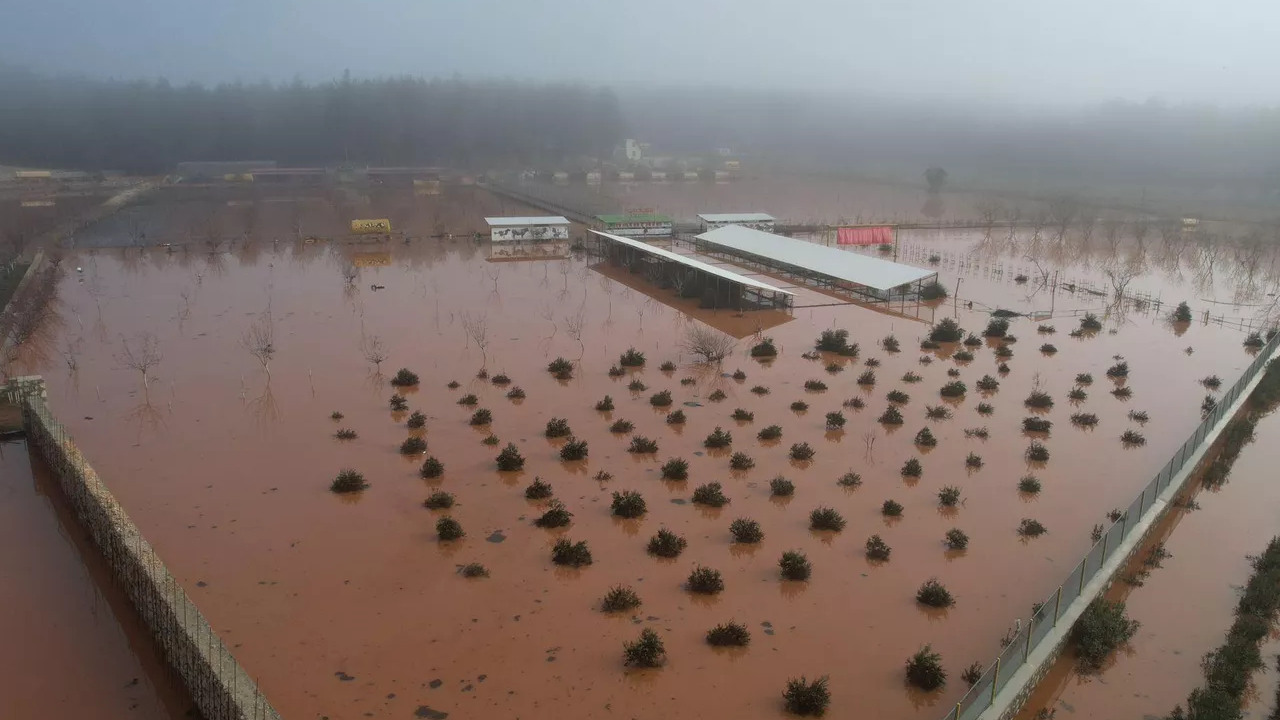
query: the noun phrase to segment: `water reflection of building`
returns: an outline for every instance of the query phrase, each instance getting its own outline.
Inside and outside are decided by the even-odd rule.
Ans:
[[[493,262],[564,259],[570,257],[570,243],[567,239],[547,242],[510,242],[492,243],[486,247],[486,259]]]

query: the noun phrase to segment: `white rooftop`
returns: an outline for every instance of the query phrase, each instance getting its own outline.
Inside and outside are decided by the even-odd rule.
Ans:
[[[936,275],[936,271],[920,269],[915,267],[736,225],[728,225],[696,236],[700,240],[732,250],[787,264],[856,284],[883,291]]]
[[[721,223],[750,222],[771,222],[776,221],[774,217],[766,213],[756,212],[750,212],[746,213],[709,213],[699,214],[698,217],[706,222]]]
[[[591,232],[614,241],[633,247],[647,253],[680,263],[689,267],[738,283],[762,290],[780,293],[787,295],[795,295],[793,293],[739,274],[671,251],[629,238],[599,231],[592,229]]]
[[[572,224],[567,218],[560,216],[530,216],[528,217],[486,217],[485,220],[490,227],[497,226],[564,225]]]

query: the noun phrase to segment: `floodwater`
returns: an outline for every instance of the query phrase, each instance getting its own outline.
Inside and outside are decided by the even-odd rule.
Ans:
[[[1206,374],[1232,382],[1249,361],[1239,330],[1198,323],[1177,329],[1149,315],[1113,315],[1097,336],[1069,339],[1078,317],[1058,316],[1053,338],[1041,339],[1030,320],[1016,319],[1011,371],[989,397],[972,385],[998,365],[990,342],[965,364],[938,350],[924,366],[916,346],[929,327],[920,320],[845,304],[799,307],[787,322],[767,321],[782,355],[764,364],[747,357],[749,337],[719,369],[696,366],[679,345],[688,323],[705,321],[739,336],[752,317],[681,308],[662,290],[656,300],[581,259],[486,263],[486,244],[435,240],[393,244],[253,243],[210,254],[199,248],[84,252],[67,258],[60,317],[23,366],[48,376],[51,405],[165,561],[284,716],[346,718],[438,712],[467,716],[777,717],[788,677],[831,675],[832,716],[939,717],[963,694],[959,671],[976,660],[991,662],[1005,630],[1051,592],[1089,547],[1089,529],[1112,508],[1126,506],[1198,424]],[[408,403],[428,416],[424,437],[447,470],[438,481],[418,477],[421,459],[398,456],[406,415],[387,410],[392,389],[361,352],[375,335],[387,347],[386,376],[405,366],[423,376]],[[1035,386],[1054,395],[1048,465],[1032,468],[1023,460],[1022,401]],[[903,687],[902,662],[926,642],[941,653],[954,681],[939,693],[920,694]],[[526,500],[521,489],[536,477],[549,481],[575,516],[569,529],[548,532],[531,525],[543,504]],[[439,544],[423,500],[436,487],[455,493],[466,539]],[[651,626],[665,639],[669,661],[660,671],[627,671],[621,645]],[[823,328],[846,327],[863,349],[859,360],[801,358]],[[564,464],[542,430],[551,417],[563,417],[591,449],[586,462]],[[123,363],[123,340],[154,332],[162,357],[144,382]],[[702,642],[707,628],[732,619],[748,624],[754,639],[746,651],[718,652]],[[247,329],[268,310],[275,334],[270,376],[241,343]],[[589,541],[596,563],[572,572],[550,563],[550,545],[560,536]],[[645,554],[646,540],[663,525],[688,537],[689,548],[677,561],[661,561]],[[1010,279],[966,279],[964,298],[996,293],[1017,309],[1039,309],[1036,299],[1020,301]],[[680,587],[697,563],[721,570],[727,590],[709,601]],[[946,612],[924,612],[913,599],[918,585],[936,575],[959,600]],[[599,613],[599,597],[616,584],[632,585],[645,603],[634,615]],[[727,455],[701,446],[717,425],[757,464],[749,471],[731,472]],[[807,552],[815,573],[808,583],[780,582],[776,559],[788,548]],[[615,490],[642,491],[649,513],[635,522],[611,518],[608,501]],[[633,456],[608,424],[623,417],[660,445],[654,456]],[[528,458],[522,473],[497,473],[494,448],[480,443],[490,431]],[[727,525],[738,516],[758,519],[766,536],[758,548],[732,546]],[[963,326],[981,332],[987,314],[953,302],[923,309],[923,319],[955,314]],[[837,508],[849,522],[840,534],[810,532],[807,514],[821,504]],[[894,387],[910,394],[904,426],[890,430],[875,422]],[[348,498],[327,491],[334,474],[349,466],[366,474],[370,489]],[[689,503],[694,486],[721,481],[732,503],[718,512]],[[1115,399],[1105,372],[1118,354],[1130,361],[1132,400]],[[1126,449],[1119,441],[1131,409],[1149,412],[1144,448]],[[866,399],[841,433],[824,431],[824,416],[852,396]],[[646,353],[648,366],[616,380],[605,372],[630,345]],[[647,399],[667,389],[689,422],[672,427]],[[455,403],[466,392],[494,413],[492,428],[469,427],[470,410]],[[506,374],[528,394],[522,401],[474,375],[482,367]],[[945,404],[937,393],[954,367],[971,389],[965,398]],[[657,469],[670,456],[691,462],[688,482],[663,482]],[[862,548],[873,533],[894,548],[888,564],[869,563]],[[559,355],[579,362],[573,381],[556,381],[544,367]],[[959,485],[966,499],[954,510],[940,511],[935,494],[945,485]],[[779,474],[795,481],[795,497],[771,500],[767,482]],[[969,550],[948,553],[941,540],[951,526],[970,534]],[[1096,378],[1078,408],[1065,395],[1081,371]],[[1039,518],[1049,534],[1027,541],[1014,532],[1022,518]],[[1044,482],[1038,498],[1019,494],[1016,481],[1030,471]],[[789,445],[804,441],[818,450],[811,463],[789,461]],[[484,563],[492,577],[467,581],[455,571],[470,561]],[[1070,426],[1072,412],[1095,412],[1101,420],[1093,431]],[[854,383],[872,356],[881,362],[872,389]],[[903,518],[889,522],[878,511],[887,498],[905,505]],[[918,455],[925,475],[906,483],[898,469]],[[924,453],[911,440],[926,425],[940,439]],[[862,474],[862,487],[845,491],[835,481],[849,469]],[[925,420],[924,405],[951,406],[951,420]],[[882,352],[876,342],[891,332],[902,342],[901,353]],[[759,428],[782,425],[780,442],[757,441]],[[738,406],[756,413],[754,423],[737,423],[728,416]],[[354,283],[345,284],[342,271],[355,260],[362,265]],[[607,393],[618,407],[610,414],[593,410]],[[357,430],[356,441],[332,439],[339,426]],[[990,439],[965,438],[964,429],[984,426]],[[971,450],[986,462],[980,470],[965,471]],[[482,348],[463,328],[484,325]],[[824,380],[826,392],[805,391],[809,379]],[[990,418],[975,412],[979,401],[996,406]],[[924,376],[917,385],[898,380],[909,370]],[[79,371],[66,371],[69,347]],[[649,389],[627,391],[635,377]]]
[[[1078,675],[1069,656],[1060,661],[1034,692],[1019,719],[1032,720],[1041,708],[1050,707],[1082,717],[1164,717],[1194,689],[1205,684],[1200,660],[1225,640],[1242,587],[1253,573],[1247,557],[1261,552],[1280,524],[1280,490],[1273,481],[1276,453],[1271,441],[1280,438],[1280,416],[1272,412],[1257,423],[1254,441],[1245,447],[1232,467],[1227,483],[1212,491],[1195,482],[1186,495],[1198,504],[1198,510],[1175,509],[1135,559],[1131,571],[1138,570],[1157,542],[1171,555],[1154,568],[1138,588],[1119,580],[1108,593],[1108,599],[1125,601],[1130,617],[1143,623],[1135,636],[1096,677]],[[1274,666],[1278,644],[1273,640],[1263,644],[1264,669],[1254,676],[1255,692],[1247,696],[1245,717],[1260,720],[1269,717],[1276,703],[1277,674]]]
[[[722,183],[700,182],[612,184],[595,187],[571,188],[575,193],[602,205],[606,198],[621,207],[654,207],[680,221],[695,222],[699,213],[766,212],[789,223],[854,223],[932,221],[975,221],[979,218],[975,206],[983,200],[984,195],[968,192],[949,192],[932,195],[924,188],[875,181],[765,174]],[[1037,203],[1025,202],[1029,208]]]
[[[0,692],[5,720],[41,720],[49,718],[91,718],[107,720],[168,720],[187,717],[191,704],[180,684],[170,678],[149,633],[137,618],[122,591],[112,585],[109,573],[91,541],[73,518],[44,462],[28,454],[25,441],[0,442],[0,555],[0,606],[6,609],[0,616]]]
[[[76,234],[73,246],[80,248],[198,244],[204,248],[253,238],[259,242],[285,241],[305,237],[344,237],[350,234],[350,220],[360,218],[388,218],[395,233],[419,236],[489,234],[485,216],[540,215],[548,214],[473,186],[447,186],[441,195],[417,195],[413,187],[375,186],[362,188],[257,184],[253,185],[220,185],[212,187],[161,186],[109,217]],[[584,233],[575,227],[575,237]]]

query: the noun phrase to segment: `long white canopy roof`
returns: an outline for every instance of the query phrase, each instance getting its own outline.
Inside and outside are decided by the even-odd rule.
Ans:
[[[731,250],[790,265],[813,272],[878,290],[885,291],[936,275],[936,271],[920,269],[915,267],[736,225],[728,225],[696,236],[699,240]]]
[[[761,290],[791,295],[795,294],[782,289],[707,263],[629,238],[599,231],[592,229],[592,233],[665,259],[670,260],[724,279]]]

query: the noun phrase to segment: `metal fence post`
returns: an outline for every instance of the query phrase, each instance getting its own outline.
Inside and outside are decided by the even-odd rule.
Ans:
[[[1100,568],[1105,563],[1108,544],[1110,533],[1105,533],[1102,542],[1102,549],[1100,561]],[[1123,514],[1121,518],[1123,521]]]
[[[1035,625],[1035,615],[1033,614],[1029,621],[1026,637],[1026,642],[1024,648],[1024,664],[1028,660],[1031,647],[1032,636]]]
[[[1053,627],[1056,627],[1057,620],[1059,619],[1062,594],[1062,586],[1060,585],[1056,594],[1054,616],[1054,622]]]
[[[998,679],[1001,665],[1001,659],[998,655],[994,669],[993,676],[990,702],[994,703],[997,692]]]

